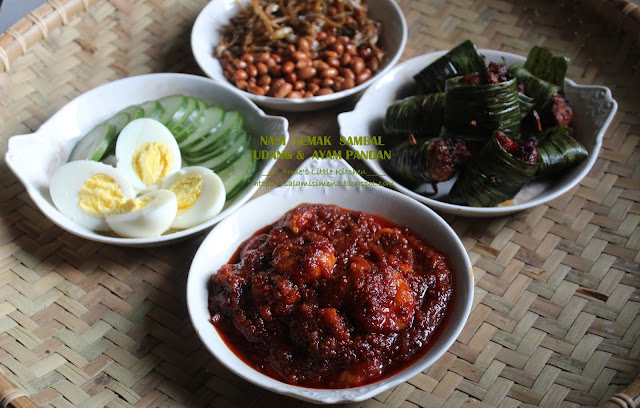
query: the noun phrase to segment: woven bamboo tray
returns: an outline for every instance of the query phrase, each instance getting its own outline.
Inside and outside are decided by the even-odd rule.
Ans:
[[[556,200],[515,215],[489,219],[446,218],[464,242],[474,266],[476,286],[472,315],[456,343],[436,364],[403,385],[353,407],[558,407],[601,406],[632,382],[640,370],[640,102],[640,9],[629,1],[509,0],[399,0],[410,27],[409,42],[403,59],[448,48],[469,37],[482,48],[492,48],[525,55],[533,44],[540,44],[572,59],[568,76],[579,83],[607,85],[620,106],[609,130],[595,167],[575,189]],[[0,167],[0,365],[7,380],[28,396],[12,401],[15,406],[96,407],[300,407],[309,405],[259,389],[225,370],[200,344],[188,319],[184,296],[186,278],[191,259],[204,234],[168,249],[128,249],[84,241],[56,227],[37,210],[18,181],[3,163]],[[201,74],[191,55],[189,40],[191,26],[207,0],[50,0],[0,36],[0,153],[5,154],[9,136],[34,131],[69,100],[101,84],[127,76],[165,71]],[[312,113],[287,114],[291,135],[339,135],[336,114],[353,108],[353,100],[333,109]],[[279,161],[278,168],[296,169],[300,161]]]

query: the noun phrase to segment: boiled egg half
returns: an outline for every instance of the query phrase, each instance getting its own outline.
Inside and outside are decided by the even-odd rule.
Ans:
[[[127,179],[121,173],[111,166],[98,162],[87,160],[79,160],[66,163],[58,168],[53,174],[50,181],[49,190],[53,202],[61,213],[83,226],[95,231],[106,231],[110,229],[104,218],[122,207],[128,201],[135,197],[135,191]]]
[[[182,164],[180,150],[174,137],[167,127],[154,119],[146,118],[141,118],[132,121],[124,127],[117,139],[115,151],[117,169],[129,180],[136,192],[157,188],[165,178],[179,170]]]
[[[219,176],[208,168],[197,166],[183,168],[165,179],[161,187],[170,191],[177,197],[177,214],[171,228],[189,228],[215,217],[221,210],[225,203],[226,193],[223,183]]]
[[[106,223],[110,226],[112,230],[121,236],[131,238],[145,238],[159,236],[169,229],[174,220],[177,213],[177,200],[175,194],[167,190],[159,189],[141,195],[135,199],[129,201],[123,206],[105,218]]]

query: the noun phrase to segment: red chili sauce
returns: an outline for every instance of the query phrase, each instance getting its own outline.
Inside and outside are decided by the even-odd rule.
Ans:
[[[452,294],[452,270],[446,255],[438,252],[406,228],[396,226],[382,218],[329,205],[303,204],[286,213],[280,220],[245,241],[231,260],[212,276],[209,285],[209,307],[212,322],[228,346],[245,362],[267,375],[287,383],[316,388],[345,388],[368,384],[397,372],[422,356],[443,320]]]

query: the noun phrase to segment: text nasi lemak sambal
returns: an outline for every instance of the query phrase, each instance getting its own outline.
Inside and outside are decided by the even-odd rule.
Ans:
[[[274,224],[256,233],[242,245],[232,259],[211,277],[209,285],[209,308],[213,323],[229,347],[243,360],[261,372],[287,383],[320,388],[344,388],[368,384],[397,372],[424,354],[444,319],[452,293],[452,271],[446,255],[437,251],[406,228],[396,226],[382,218],[329,205],[303,204],[288,212]]]

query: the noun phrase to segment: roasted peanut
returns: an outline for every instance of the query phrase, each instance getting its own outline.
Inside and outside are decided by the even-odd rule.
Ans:
[[[235,71],[234,75],[234,79],[236,82],[238,81],[245,80],[245,82],[248,78],[249,77],[246,71],[244,70],[239,69]]]
[[[336,57],[328,57],[326,61],[329,65],[335,68],[337,68],[341,66],[341,64],[340,60]]]
[[[310,46],[310,43],[308,39],[304,37],[300,37],[298,41],[298,49],[305,51],[309,50]]]
[[[356,79],[352,78],[345,77],[345,80],[343,84],[342,85],[344,89],[350,89],[354,87],[355,87],[355,80]]]
[[[298,78],[302,80],[306,80],[311,78],[315,76],[317,72],[316,68],[312,67],[313,66],[308,66],[297,71]]]
[[[356,75],[359,75],[365,68],[365,64],[364,60],[360,57],[354,57],[351,62],[350,66],[353,71]]]
[[[307,86],[308,91],[314,94],[321,88],[319,84],[315,83],[308,83]]]
[[[265,95],[265,90],[261,87],[257,85],[252,83],[248,83],[247,90],[249,92],[255,95],[257,95],[261,96]]]
[[[338,72],[336,68],[332,67],[329,67],[321,71],[321,76],[324,78],[333,77],[337,76]]]
[[[258,70],[258,75],[265,75],[268,73],[268,69],[267,65],[263,62],[259,62],[256,64],[257,72]]]
[[[258,76],[258,72],[257,67],[253,64],[248,64],[246,69],[247,73],[250,77],[256,77]]]
[[[334,93],[333,89],[324,87],[326,88],[321,88],[314,94],[317,96],[326,95]]]
[[[272,80],[271,76],[264,74],[266,75],[261,75],[258,79],[258,85],[263,86],[268,85],[270,84]]]
[[[295,64],[291,61],[286,61],[282,66],[282,72],[285,74],[290,74],[295,68]]]
[[[356,76],[356,83],[359,84],[363,83],[371,77],[371,71],[369,68],[365,68],[361,73]]]
[[[291,92],[293,88],[292,84],[285,81],[286,82],[282,83],[279,87],[274,86],[272,90],[274,97],[279,98],[285,98]]]

